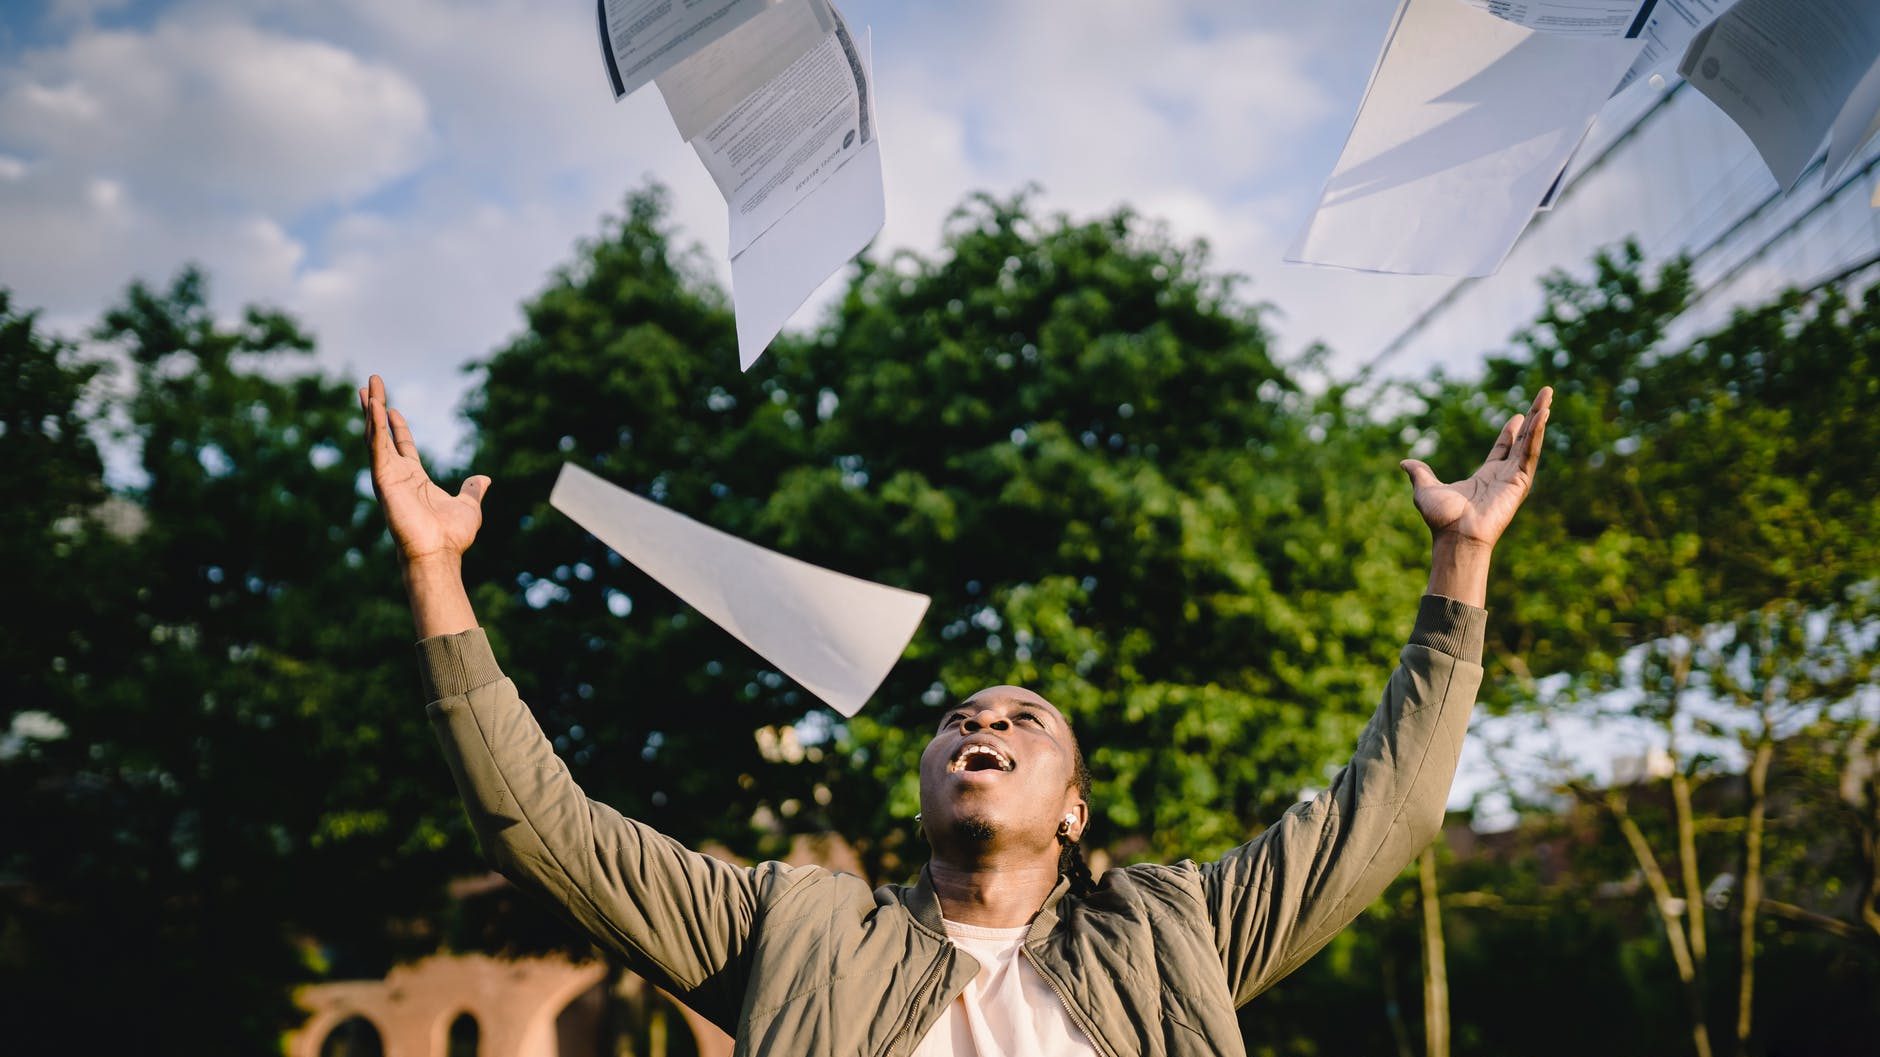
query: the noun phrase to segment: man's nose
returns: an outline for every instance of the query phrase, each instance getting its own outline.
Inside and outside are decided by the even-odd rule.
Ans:
[[[990,729],[1000,731],[1010,730],[1010,721],[993,709],[982,709],[981,711],[967,718],[962,727],[968,734],[981,729]]]

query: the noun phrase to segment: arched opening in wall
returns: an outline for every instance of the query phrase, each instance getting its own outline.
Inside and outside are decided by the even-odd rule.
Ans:
[[[558,1029],[582,1024],[584,1030],[573,1038],[574,1032],[561,1032],[562,1046],[560,1057],[583,1057],[587,1054],[631,1054],[635,1057],[699,1057],[699,1046],[688,1023],[674,1002],[630,973],[621,972],[611,988],[601,986],[573,1001],[558,1020]],[[582,1042],[582,1037],[596,1039],[599,1044],[591,1051]]]
[[[602,984],[598,983],[570,1001],[556,1018],[557,1057],[604,1057],[608,1054],[634,1052],[612,1048],[607,1031],[607,992]]]
[[[364,1016],[354,1015],[340,1022],[326,1036],[321,1043],[318,1057],[383,1057],[384,1048],[381,1036],[375,1025]]]
[[[447,1037],[446,1057],[478,1057],[480,1044],[480,1027],[475,1017],[468,1012],[462,1012],[449,1025]]]
[[[600,983],[572,999],[559,1015],[556,1022],[558,1057],[608,1057],[619,1054],[634,1057],[700,1057],[700,1047],[678,1006],[631,973],[615,970],[610,981]]]
[[[644,992],[645,1003],[642,1008],[640,1029],[646,1042],[646,1052],[664,1057],[699,1057],[696,1040],[677,1004],[649,986]]]

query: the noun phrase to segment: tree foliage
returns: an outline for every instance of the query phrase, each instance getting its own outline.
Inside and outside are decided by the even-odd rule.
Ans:
[[[63,677],[49,662],[67,629],[89,623],[88,600],[64,583],[68,568],[87,559],[97,527],[84,516],[104,500],[101,455],[90,435],[85,395],[101,371],[100,365],[78,361],[71,345],[41,332],[36,313],[15,311],[10,294],[0,288],[0,377],[13,380],[0,389],[0,566],[9,570],[16,611],[35,614],[35,620],[10,621],[0,644],[0,724],[11,726],[20,713],[58,714],[69,697]]]
[[[1631,248],[1598,259],[1590,282],[1557,275],[1547,283],[1548,306],[1509,355],[1489,359],[1484,383],[1431,382],[1425,421],[1452,451],[1455,439],[1488,433],[1481,393],[1556,387],[1547,496],[1498,554],[1497,598],[1509,600],[1495,621],[1498,700],[1655,725],[1668,762],[1661,792],[1563,774],[1567,787],[1607,809],[1655,906],[1684,992],[1696,1050],[1708,1053],[1711,1036],[1735,1037],[1739,1053],[1753,1044],[1757,951],[1766,856],[1784,841],[1816,842],[1822,817],[1771,819],[1770,768],[1780,743],[1806,732],[1869,745],[1875,668],[1880,506],[1880,428],[1863,409],[1880,390],[1875,338],[1880,289],[1852,302],[1839,288],[1786,294],[1692,343],[1670,345],[1664,337],[1694,296],[1685,267],[1675,262],[1649,278]],[[1704,800],[1701,785],[1741,774],[1742,795]],[[1819,890],[1786,894],[1810,906],[1835,902]],[[1868,870],[1857,881],[1862,892],[1880,891]]]
[[[162,290],[134,283],[94,335],[118,351],[124,380],[100,414],[135,463],[108,503],[81,396],[97,365],[67,365],[67,349],[27,334],[31,317],[8,317],[4,347],[28,379],[2,441],[26,450],[48,481],[21,487],[36,505],[5,503],[14,568],[48,572],[4,638],[36,652],[8,667],[27,692],[12,701],[48,715],[12,741],[0,772],[15,813],[0,859],[10,880],[0,955],[11,1024],[133,1033],[152,1049],[253,1049],[295,1018],[282,983],[311,975],[327,961],[323,943],[357,953],[359,970],[380,971],[394,953],[428,950],[436,938],[400,937],[396,923],[434,911],[458,813],[428,772],[435,766],[407,662],[394,645],[409,635],[368,495],[360,493],[350,388],[292,364],[312,343],[286,316],[255,308],[227,326],[210,313],[203,276],[190,269]]]

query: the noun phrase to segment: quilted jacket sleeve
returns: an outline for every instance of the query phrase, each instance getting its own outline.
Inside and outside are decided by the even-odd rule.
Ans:
[[[1482,673],[1481,661],[1485,611],[1439,596],[1424,596],[1412,634],[1377,709],[1359,739],[1353,756],[1325,791],[1287,811],[1279,822],[1216,862],[1202,865],[1203,891],[1236,1004],[1243,1004],[1302,964],[1377,897],[1438,832]]]
[[[543,894],[602,945],[622,955],[638,972],[685,996],[688,1004],[721,1026],[733,1024],[743,992],[744,952],[753,928],[764,871],[777,865],[745,869],[699,853],[583,795],[509,679],[500,672],[482,629],[426,639],[417,644],[429,715],[486,859],[516,885]]]

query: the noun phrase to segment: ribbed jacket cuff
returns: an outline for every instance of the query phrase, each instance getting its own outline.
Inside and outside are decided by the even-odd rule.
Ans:
[[[415,645],[426,702],[432,702],[464,694],[474,688],[496,682],[504,678],[482,628],[476,628],[462,632],[423,639]]]
[[[1483,656],[1487,611],[1444,596],[1430,594],[1422,597],[1417,618],[1409,642],[1453,656],[1464,661],[1480,664]]]

